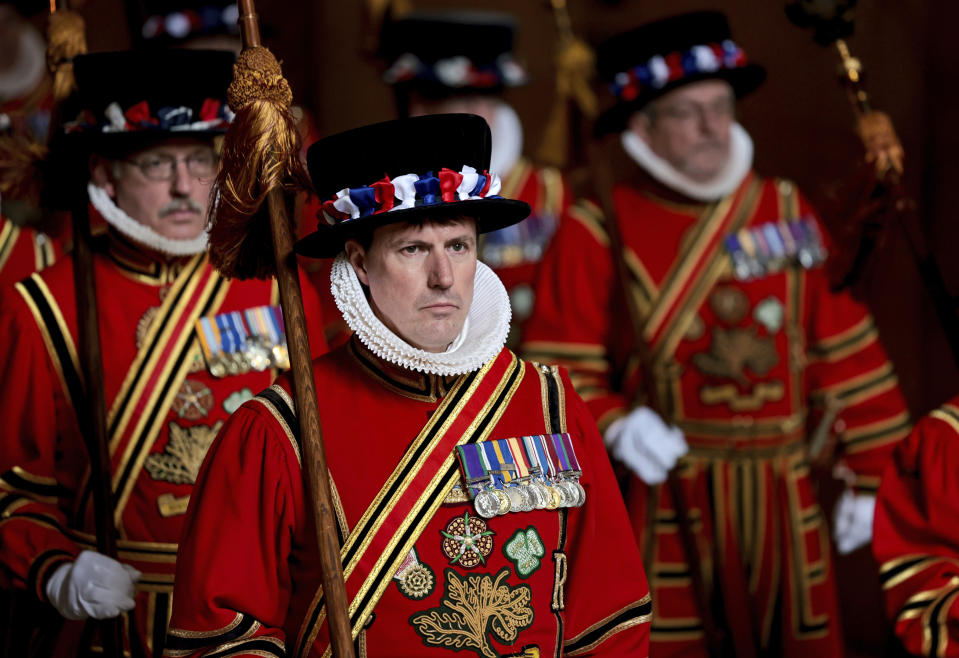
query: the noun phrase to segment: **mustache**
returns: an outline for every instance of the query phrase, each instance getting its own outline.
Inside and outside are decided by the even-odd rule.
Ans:
[[[728,146],[720,140],[710,139],[696,145],[693,149],[694,152],[708,151],[725,150]]]
[[[163,206],[159,212],[159,217],[164,217],[175,212],[186,211],[191,211],[199,214],[203,214],[204,210],[202,206],[194,200],[190,198],[177,199]]]

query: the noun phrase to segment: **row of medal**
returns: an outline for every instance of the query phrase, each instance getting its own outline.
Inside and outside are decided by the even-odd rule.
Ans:
[[[289,368],[289,359],[281,309],[277,306],[262,306],[247,309],[198,318],[197,331],[209,371],[215,378],[243,374],[253,371],[263,371],[271,367],[285,370]]]
[[[487,518],[512,512],[527,512],[536,509],[556,509],[562,507],[579,507],[585,503],[586,493],[579,480],[582,474],[569,433],[525,436],[457,446],[457,453],[475,509],[480,516]]]
[[[811,217],[797,220],[784,220],[769,222],[746,228],[726,237],[724,243],[731,258],[735,277],[739,280],[750,280],[779,272],[791,265],[796,264],[805,269],[812,269],[824,263],[828,254],[816,222]]]

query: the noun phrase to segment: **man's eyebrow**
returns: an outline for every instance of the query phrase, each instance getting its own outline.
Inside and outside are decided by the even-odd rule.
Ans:
[[[449,239],[443,244],[448,245],[459,242],[462,243],[471,243],[475,241],[475,238],[472,233],[464,233],[464,234]]]

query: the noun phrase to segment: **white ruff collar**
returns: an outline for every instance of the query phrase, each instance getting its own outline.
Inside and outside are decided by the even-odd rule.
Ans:
[[[509,105],[505,103],[501,103],[496,107],[491,128],[492,143],[490,171],[499,173],[504,178],[521,156],[523,145],[523,131],[521,122],[515,110]]]
[[[434,353],[413,347],[388,329],[373,312],[354,270],[345,255],[341,253],[333,263],[331,274],[331,291],[337,306],[351,330],[355,332],[360,341],[378,357],[388,362],[410,370],[443,376],[459,375],[477,370],[497,355],[505,344],[511,317],[509,299],[504,286],[492,270],[482,262],[477,262],[472,303],[462,331],[446,352]]]
[[[730,128],[731,135],[729,160],[714,180],[704,183],[694,181],[674,168],[671,164],[653,152],[641,138],[630,130],[624,131],[621,135],[621,142],[625,151],[638,165],[659,182],[673,190],[697,201],[710,202],[727,196],[736,190],[752,168],[753,156],[753,143],[749,135],[739,123],[733,123]]]
[[[0,100],[17,99],[31,92],[39,83],[46,70],[46,55],[44,42],[38,31],[33,26],[28,24],[20,35],[18,50],[15,63],[9,70],[0,72]]]
[[[116,205],[105,190],[89,182],[87,188],[90,201],[94,207],[110,225],[117,229],[126,237],[157,252],[170,256],[189,256],[204,252],[207,248],[208,236],[206,229],[196,237],[191,239],[176,239],[168,238],[159,234],[150,227],[135,220]]]

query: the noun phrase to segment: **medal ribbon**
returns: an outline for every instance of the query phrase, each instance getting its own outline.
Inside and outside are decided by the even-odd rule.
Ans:
[[[544,475],[546,475],[551,479],[555,477],[557,473],[555,465],[547,449],[546,442],[546,435],[537,435],[533,437],[535,443],[536,451],[541,465],[545,466],[544,471]]]
[[[504,480],[507,485],[514,479],[516,470],[513,456],[511,452],[508,440],[496,440],[487,443],[492,443],[495,452],[502,469]]]
[[[459,460],[464,472],[469,489],[470,497],[473,498],[484,488],[475,483],[487,482],[489,479],[489,472],[485,465],[485,460],[481,454],[479,445],[475,444],[458,445],[456,449]]]
[[[568,462],[565,459],[565,454],[561,447],[561,442],[557,443],[559,435],[555,434],[551,434],[544,437],[547,450],[556,467],[557,473],[562,474],[569,470]]]
[[[201,317],[198,321],[198,334],[204,354],[208,362],[216,355],[220,352],[220,342],[219,331],[209,317]]]
[[[545,478],[546,473],[536,449],[536,442],[534,436],[522,436],[524,450],[530,465],[530,470],[539,477]]]
[[[560,469],[560,473],[568,473],[571,469],[570,462],[564,445],[562,435],[560,434],[551,434],[549,443],[555,452]]]
[[[479,444],[480,449],[482,453],[484,462],[488,470],[492,476],[495,488],[499,489],[503,489],[507,475],[498,457],[495,447],[495,443],[490,441]]]
[[[223,347],[223,351],[227,354],[233,354],[237,352],[239,347],[238,338],[234,330],[230,325],[229,319],[227,315],[224,314],[215,316],[214,321],[219,330]]]
[[[528,479],[530,472],[526,462],[526,458],[524,454],[524,450],[518,438],[514,437],[506,440],[509,444],[510,451],[515,461],[515,462],[519,479]]]
[[[574,446],[569,433],[564,433],[559,435],[571,467],[571,471],[581,474],[582,470],[576,456]]]

